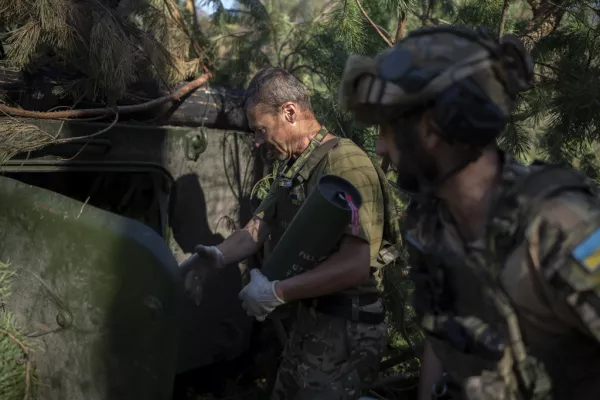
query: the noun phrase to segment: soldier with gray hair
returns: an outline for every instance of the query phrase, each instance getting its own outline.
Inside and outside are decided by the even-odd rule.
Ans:
[[[238,294],[247,313],[261,321],[278,307],[286,303],[297,302],[297,317],[282,357],[273,394],[273,399],[356,399],[364,387],[371,385],[377,376],[381,354],[387,342],[387,325],[381,299],[381,269],[386,263],[380,251],[384,245],[385,199],[389,199],[382,176],[366,154],[350,140],[336,137],[318,122],[313,113],[309,98],[302,84],[294,77],[281,68],[267,68],[257,73],[247,89],[246,112],[257,146],[266,145],[283,161],[268,195],[263,200],[249,223],[216,247],[198,246],[195,251],[202,260],[186,271],[186,288],[193,297],[199,287],[196,275],[206,268],[219,268],[242,260],[259,251],[269,236],[271,247],[275,247],[303,202],[314,189],[319,177],[330,174],[341,177],[355,186],[363,200],[356,220],[345,231],[334,252],[313,268],[282,280],[271,282],[257,269],[250,270],[251,282]],[[327,221],[314,221],[315,229],[319,229],[318,224]]]
[[[420,28],[374,59],[354,55],[348,60],[342,81],[340,100],[362,123],[380,126],[381,152],[389,155],[398,170],[398,185],[414,194],[407,213],[405,240],[412,253],[411,264],[415,286],[414,306],[427,337],[421,372],[420,400],[443,397],[454,391],[451,398],[484,399],[600,399],[600,274],[600,202],[594,187],[585,176],[572,169],[538,162],[524,166],[499,149],[497,139],[504,130],[518,94],[527,88],[533,74],[532,60],[517,37],[508,35],[498,40],[483,32],[450,26]]]

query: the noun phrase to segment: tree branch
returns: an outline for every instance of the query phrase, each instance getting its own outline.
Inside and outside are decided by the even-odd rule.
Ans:
[[[437,24],[432,16],[433,11],[435,7],[435,0],[423,0],[421,1],[422,9],[422,15],[418,17],[421,19],[422,23],[423,26],[427,26],[432,24],[437,25]]]
[[[12,116],[40,119],[58,119],[105,116],[115,113],[122,114],[132,113],[149,110],[167,103],[179,101],[183,96],[205,84],[212,77],[213,76],[209,73],[193,81],[186,84],[174,92],[168,95],[141,104],[121,106],[114,109],[106,108],[99,108],[49,112],[42,112],[26,110],[7,106],[0,103],[0,111]]]
[[[567,75],[576,80],[580,79],[578,76],[568,71],[561,69],[557,67],[556,66],[541,62],[535,61],[534,63],[537,65],[548,68],[556,72]]]
[[[25,344],[12,334],[6,330],[0,328],[0,334],[4,335],[16,344],[21,350],[25,359],[26,366],[25,371],[25,389],[24,400],[29,400],[31,396],[31,367],[32,367],[28,349]]]
[[[364,9],[361,4],[359,0],[356,0],[356,4],[357,4],[361,12],[365,18],[373,27],[379,35],[389,47],[393,47],[393,43],[385,36],[379,28],[378,25],[373,22]]]
[[[407,19],[406,11],[402,10],[399,13],[398,23],[395,36],[394,43],[397,43],[404,36]],[[388,172],[390,164],[390,159],[388,155],[384,155],[382,159],[380,167],[385,174]]]
[[[498,39],[500,40],[503,35],[503,34],[505,27],[506,22],[508,18],[508,13],[510,6],[510,0],[504,0],[501,17],[498,30]]]
[[[396,43],[404,36],[405,32],[406,24],[407,20],[407,16],[405,11],[400,11],[399,15],[398,26],[397,26],[395,38],[394,43]]]
[[[195,54],[199,58],[203,56],[208,63],[213,67],[212,61],[202,50],[196,39],[189,31],[187,27],[184,19],[180,11],[176,5],[172,3],[172,0],[164,0],[164,4],[166,7],[169,14],[172,19],[177,25],[182,32],[187,36],[191,43]],[[201,64],[205,73],[208,73],[208,69],[201,59]],[[197,24],[197,16],[198,15],[194,14],[195,20]],[[195,5],[191,4],[194,8],[195,10]]]

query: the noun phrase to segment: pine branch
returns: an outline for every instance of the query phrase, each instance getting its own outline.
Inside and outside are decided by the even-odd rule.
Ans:
[[[104,108],[86,109],[62,111],[50,112],[42,112],[19,109],[0,104],[0,110],[8,115],[27,118],[46,119],[56,119],[79,118],[89,117],[108,116],[116,112],[123,114],[132,113],[149,110],[170,102],[175,102],[180,100],[183,96],[205,84],[212,75],[206,74],[201,77],[193,81],[188,83],[171,94],[140,104],[116,107],[116,109]]]
[[[31,391],[32,365],[31,360],[29,356],[29,351],[26,345],[10,332],[6,330],[0,328],[0,334],[5,336],[19,347],[21,350],[25,359],[25,387],[24,400],[31,400]]]
[[[550,64],[537,61],[535,61],[535,64],[538,65],[548,68],[556,72],[567,75],[576,80],[578,80],[581,78],[569,71],[563,70],[556,66]]]
[[[362,6],[359,0],[356,0],[356,3],[366,20],[371,24],[378,34],[384,41],[389,47],[393,47],[393,44],[388,37],[386,37],[380,29],[377,24],[375,24],[371,18],[370,18],[365,10]]]
[[[406,13],[403,9],[399,14],[399,18],[397,27],[396,32],[394,43],[396,43],[403,37],[404,37],[406,27],[407,19],[407,15]]]
[[[498,30],[498,34],[497,36],[499,40],[501,39],[503,35],[506,22],[508,17],[508,13],[510,6],[511,0],[504,0],[500,22]]]
[[[169,14],[173,20],[189,40],[195,53],[196,57],[202,57],[206,60],[213,66],[212,60],[204,53],[195,37],[189,31],[182,15],[177,6],[173,4],[173,0],[163,0]],[[195,5],[193,0],[188,0],[187,6],[191,1],[191,10],[195,23],[196,34],[199,30],[196,12]],[[208,69],[202,61],[201,63],[204,73],[208,73]]]

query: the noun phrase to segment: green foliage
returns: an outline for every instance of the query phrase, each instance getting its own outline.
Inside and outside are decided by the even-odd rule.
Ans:
[[[600,29],[598,25],[600,7],[593,0],[543,0],[532,2],[521,0],[365,0],[305,1],[307,12],[299,13],[299,1],[270,0],[262,2],[240,1],[236,11],[221,9],[212,19],[221,57],[217,63],[221,83],[242,88],[259,68],[275,65],[285,68],[303,82],[311,93],[312,104],[318,119],[338,135],[352,138],[373,156],[376,130],[357,126],[352,116],[339,110],[337,92],[345,62],[351,53],[374,55],[387,47],[386,41],[393,42],[399,24],[409,30],[428,24],[457,24],[475,28],[482,26],[494,37],[509,33],[520,36],[533,55],[535,63],[535,77],[532,87],[519,96],[505,133],[500,139],[501,146],[520,159],[544,158],[552,162],[564,162],[580,168],[597,181],[600,175],[597,156],[600,121],[600,103],[597,99],[600,88]],[[385,271],[386,298],[392,330],[392,342],[401,348],[417,343],[421,339],[407,300],[411,291],[411,283],[405,274],[407,261],[403,259]],[[396,198],[398,209],[402,212],[407,200],[399,191]],[[259,184],[264,195],[271,177]],[[393,180],[393,169],[388,176]]]
[[[250,199],[256,198],[262,201],[266,197],[270,190],[270,188],[276,178],[276,174],[279,166],[277,162],[275,162],[272,168],[272,171],[257,182],[251,190]]]
[[[142,77],[155,76],[166,82],[178,81],[197,74],[200,60],[188,58],[189,38],[183,33],[180,8],[175,0],[132,0],[116,2],[111,0],[0,0],[0,24],[3,28],[2,41],[6,49],[6,66],[35,73],[42,68],[48,68],[61,75],[56,90],[77,100],[83,97],[92,100],[100,99],[111,104],[122,98],[132,84]]]
[[[558,12],[546,16],[548,21],[559,21],[553,25],[548,22],[539,25],[531,24],[532,18],[541,13],[542,6],[532,11],[524,1],[512,1],[503,33],[514,33],[520,36],[530,45],[535,63],[535,79],[533,87],[520,96],[511,122],[500,142],[506,149],[522,159],[538,157],[557,163],[566,163],[582,169],[595,180],[598,175],[599,165],[594,150],[598,137],[600,105],[595,99],[600,89],[599,63],[600,59],[600,29],[598,25],[598,7],[595,1],[562,1]],[[482,25],[495,35],[500,22],[503,0],[481,1],[462,1],[456,8],[456,22],[473,27]]]
[[[14,271],[10,270],[8,264],[0,263],[0,307],[0,351],[0,398],[4,400],[33,400],[35,397],[35,392],[37,383],[31,358],[31,344],[27,338],[20,332],[15,322],[13,315],[3,310],[3,302],[10,296],[10,286],[11,280],[14,275]]]

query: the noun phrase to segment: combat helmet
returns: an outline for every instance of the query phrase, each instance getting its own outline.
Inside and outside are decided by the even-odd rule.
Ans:
[[[508,35],[499,40],[492,37],[482,29],[475,31],[461,27],[448,25],[427,27],[413,31],[395,45],[372,58],[356,55],[351,56],[347,62],[340,87],[340,103],[342,108],[354,113],[358,121],[366,125],[387,124],[394,126],[396,121],[424,109],[431,109],[436,123],[444,137],[451,142],[459,142],[479,149],[491,143],[504,129],[518,93],[527,88],[533,74],[533,63],[520,40],[515,35]],[[397,136],[404,134],[402,129],[397,129]]]

